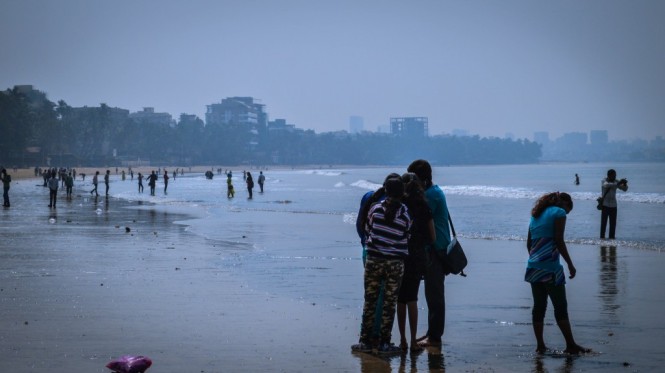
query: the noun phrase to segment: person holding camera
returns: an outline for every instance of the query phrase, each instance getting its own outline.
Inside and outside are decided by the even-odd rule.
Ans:
[[[600,238],[604,240],[608,219],[609,221],[609,239],[615,239],[616,224],[617,218],[617,206],[616,191],[619,189],[625,192],[628,188],[627,182],[626,178],[616,181],[616,172],[613,168],[607,171],[607,177],[602,182],[602,189],[601,191],[604,197],[602,203],[601,217],[600,234]]]

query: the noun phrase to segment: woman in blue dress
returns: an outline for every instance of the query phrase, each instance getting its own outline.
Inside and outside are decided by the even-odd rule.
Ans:
[[[568,316],[565,286],[565,277],[563,267],[558,259],[562,256],[567,265],[570,279],[574,278],[576,274],[576,269],[567,249],[564,239],[566,216],[573,208],[573,202],[570,194],[557,192],[543,195],[536,202],[532,210],[527,241],[527,247],[529,254],[525,278],[531,285],[534,304],[532,312],[532,320],[534,332],[537,342],[537,353],[545,353],[547,349],[543,338],[544,320],[548,297],[551,299],[557,324],[566,340],[566,353],[575,354],[590,352],[590,350],[579,345],[574,340]]]

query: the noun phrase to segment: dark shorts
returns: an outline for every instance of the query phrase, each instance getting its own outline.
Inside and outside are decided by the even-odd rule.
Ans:
[[[419,286],[423,276],[423,271],[419,263],[407,258],[405,261],[405,266],[404,273],[398,296],[398,303],[406,303],[419,300],[418,299]]]

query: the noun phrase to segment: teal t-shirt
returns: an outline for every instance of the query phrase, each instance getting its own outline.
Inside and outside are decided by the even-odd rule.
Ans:
[[[532,239],[545,238],[554,238],[554,224],[555,220],[562,217],[566,217],[566,213],[564,209],[555,206],[551,206],[546,208],[538,218],[531,217],[529,228]]]
[[[445,195],[438,185],[433,185],[424,192],[431,211],[435,227],[436,239],[434,244],[435,250],[442,250],[446,249],[451,241],[450,229],[448,221],[449,214],[446,201]]]

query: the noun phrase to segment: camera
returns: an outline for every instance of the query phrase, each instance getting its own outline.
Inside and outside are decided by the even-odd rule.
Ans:
[[[627,182],[628,182],[626,178],[623,178],[619,180],[619,184],[627,184]]]

